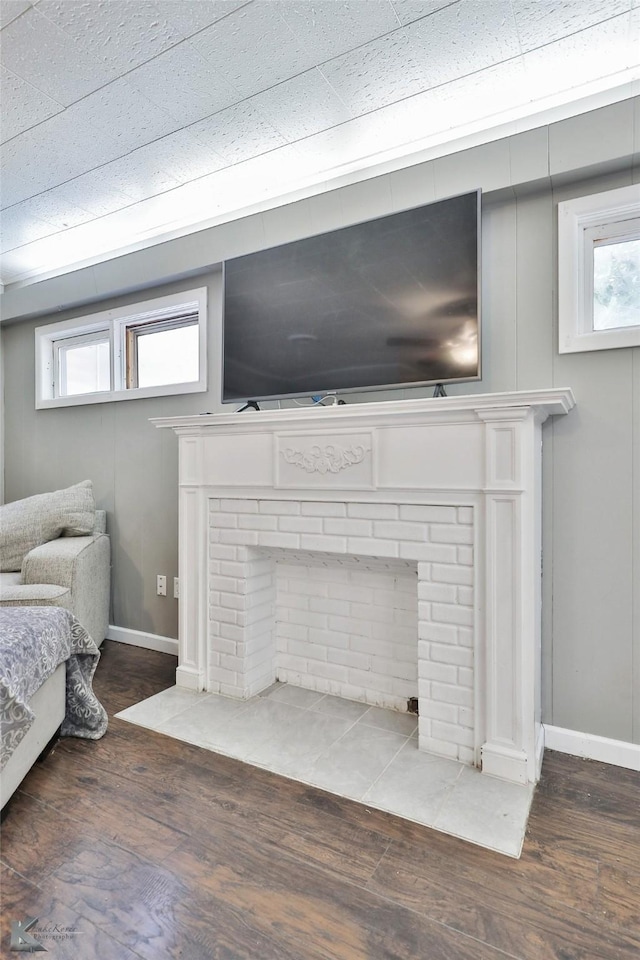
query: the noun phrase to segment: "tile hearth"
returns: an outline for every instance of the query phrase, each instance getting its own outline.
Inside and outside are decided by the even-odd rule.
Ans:
[[[247,701],[172,687],[117,714],[121,719],[308,784],[466,840],[511,857],[520,857],[534,785],[519,785],[484,775],[467,765],[418,750],[417,717],[316,692],[284,683],[278,683]]]

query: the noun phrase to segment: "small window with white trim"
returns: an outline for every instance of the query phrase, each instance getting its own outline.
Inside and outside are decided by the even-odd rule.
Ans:
[[[52,407],[206,391],[206,329],[207,307],[206,287],[194,290],[37,328],[35,332],[37,373],[36,392],[36,409]]]
[[[558,203],[559,352],[564,353],[607,349],[640,345],[640,184],[629,187]]]

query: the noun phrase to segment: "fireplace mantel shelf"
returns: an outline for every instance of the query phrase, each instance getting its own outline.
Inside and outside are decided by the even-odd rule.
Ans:
[[[518,783],[536,782],[544,749],[540,710],[542,451],[542,423],[550,416],[568,414],[575,402],[570,388],[210,414],[152,419],[156,427],[173,429],[179,438],[179,569],[180,585],[178,685],[248,700],[278,679],[396,709],[410,696],[419,698],[419,749],[477,766],[485,773]],[[394,675],[395,653],[385,654],[384,680],[368,682],[366,670],[348,666],[362,661],[362,643],[352,648],[327,619],[324,635],[301,643],[306,655],[287,649],[283,629],[290,613],[278,606],[278,557],[289,564],[319,559],[324,563],[355,564],[411,564],[417,587],[409,646],[416,654],[411,676]],[[345,644],[344,667],[315,668],[315,643]],[[349,617],[371,616],[362,603]],[[359,635],[376,637],[373,625]]]
[[[318,404],[278,409],[247,410],[243,412],[204,413],[195,415],[165,418],[152,418],[150,422],[159,428],[171,428],[179,435],[187,435],[199,432],[203,427],[216,428],[221,431],[252,431],[257,428],[284,427],[305,427],[309,423],[342,428],[365,422],[369,425],[382,425],[400,421],[409,422],[413,421],[424,422],[425,417],[437,421],[477,417],[485,411],[503,411],[513,408],[532,408],[541,421],[552,415],[567,414],[576,402],[570,388],[550,388],[538,390],[387,401],[379,401],[330,405]]]

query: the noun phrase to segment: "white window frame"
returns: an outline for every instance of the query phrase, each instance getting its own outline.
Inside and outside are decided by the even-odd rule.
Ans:
[[[66,336],[56,339],[53,343],[53,358],[54,370],[57,370],[60,381],[66,384],[67,380],[66,367],[66,352],[65,347],[72,348],[81,347],[99,343],[102,344],[107,343],[110,347],[109,332],[105,327],[91,332],[80,333],[73,336]],[[81,396],[84,394],[75,394]]]
[[[207,391],[207,289],[203,287],[77,318],[36,328],[35,333],[36,368],[36,409],[69,406],[202,392]],[[188,312],[196,314],[198,324],[199,376],[197,381],[144,387],[127,387],[126,354],[127,329],[146,320],[163,324],[172,317]],[[59,344],[63,341],[103,332],[108,334],[110,345],[111,390],[67,396],[56,396],[56,366]]]
[[[595,331],[593,324],[593,246],[603,231],[621,235],[625,233],[625,222],[635,232],[632,221],[640,217],[640,183],[631,186],[558,203],[558,239],[559,353],[567,353],[640,346],[640,319],[637,325]]]

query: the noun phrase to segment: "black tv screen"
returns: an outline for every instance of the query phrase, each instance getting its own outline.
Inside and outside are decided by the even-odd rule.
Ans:
[[[223,344],[223,402],[253,401],[466,381],[480,378],[480,313],[479,308],[480,190],[228,260],[224,265]]]

